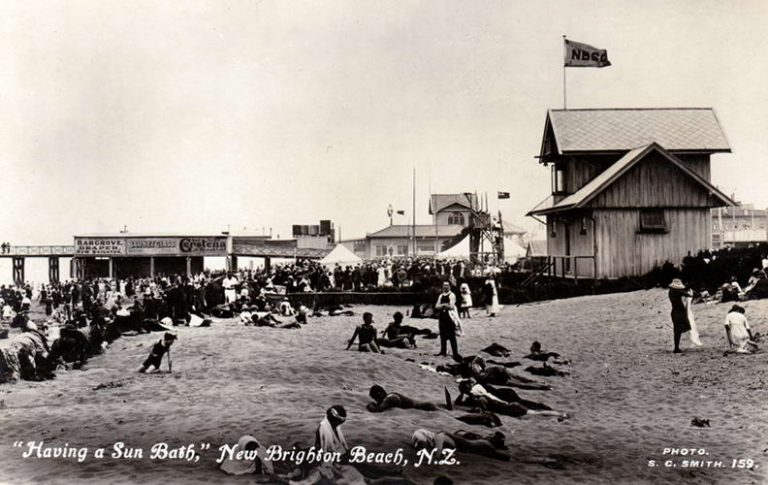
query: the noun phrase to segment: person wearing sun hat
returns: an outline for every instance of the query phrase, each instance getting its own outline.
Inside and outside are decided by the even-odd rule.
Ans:
[[[679,278],[674,278],[669,286],[669,291],[668,296],[672,305],[671,316],[674,334],[674,353],[681,353],[680,346],[680,341],[682,334],[691,330],[691,324],[689,318],[688,303],[693,294],[682,282]]]

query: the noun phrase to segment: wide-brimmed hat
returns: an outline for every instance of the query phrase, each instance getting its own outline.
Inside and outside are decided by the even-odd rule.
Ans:
[[[732,312],[738,312],[744,314],[745,312],[745,308],[737,304],[734,304],[729,311],[729,313]]]
[[[674,278],[669,286],[669,288],[674,289],[681,289],[679,290],[685,289],[685,286],[679,278]]]

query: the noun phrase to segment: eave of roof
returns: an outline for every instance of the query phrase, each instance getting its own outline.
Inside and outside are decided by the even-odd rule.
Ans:
[[[648,145],[630,150],[619,160],[574,193],[569,195],[556,204],[546,206],[547,199],[528,212],[528,216],[549,214],[582,208],[593,199],[622,176],[637,163],[653,150],[658,152],[701,185],[711,194],[718,198],[728,206],[737,206],[738,204],[723,193],[712,184],[690,169],[679,159],[655,142]]]
[[[659,126],[648,131],[645,136],[634,139],[633,146],[643,145],[652,141],[660,141],[664,144],[664,137],[660,135],[669,131],[668,126],[671,122],[683,127],[678,131],[689,132],[685,134],[699,139],[688,146],[681,139],[682,133],[670,134],[666,149],[673,153],[730,153],[731,149],[726,136],[713,108],[604,108],[602,109],[549,109],[547,113],[539,158],[542,163],[546,163],[545,151],[547,136],[550,132],[554,147],[553,155],[607,154],[624,152],[630,148],[627,144],[627,133],[612,133],[614,140],[604,140],[591,146],[571,146],[567,143],[563,143],[563,134],[559,129],[558,125],[568,126],[565,119],[557,120],[557,115],[570,114],[577,115],[588,115],[592,113],[639,113],[659,112],[659,119],[651,119]],[[703,112],[697,119],[680,119],[681,112]],[[593,129],[598,129],[606,123],[604,115],[601,119],[593,120]],[[707,132],[703,135],[697,132],[696,127]],[[662,118],[664,112],[669,113],[667,119]]]

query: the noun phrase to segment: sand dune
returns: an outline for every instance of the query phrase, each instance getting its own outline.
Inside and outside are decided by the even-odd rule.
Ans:
[[[329,405],[344,404],[349,414],[344,428],[348,442],[384,452],[403,448],[411,464],[410,434],[417,428],[452,431],[471,428],[444,412],[396,410],[374,415],[365,410],[368,389],[374,382],[416,398],[442,402],[444,385],[456,394],[454,379],[420,369],[418,362],[439,363],[436,340],[420,340],[418,350],[393,350],[382,356],[343,350],[363,311],[372,311],[381,330],[397,307],[356,307],[357,316],[315,318],[302,330],[241,327],[234,321],[217,321],[212,328],[179,328],[179,345],[173,349],[173,374],[143,375],[134,372],[159,334],[123,338],[114,343],[106,354],[92,359],[84,371],[61,372],[54,382],[24,382],[0,386],[4,438],[0,444],[0,480],[4,483],[250,483],[249,477],[227,477],[215,468],[216,450],[202,452],[200,462],[94,459],[21,459],[21,450],[10,445],[17,440],[107,448],[117,441],[148,450],[153,443],[164,441],[177,447],[191,443],[234,444],[242,434],[251,433],[266,445],[311,444],[314,430]],[[513,459],[508,463],[462,454],[458,467],[406,467],[405,475],[417,483],[429,484],[439,475],[448,475],[458,483],[756,483],[765,481],[767,428],[766,353],[748,356],[722,355],[726,345],[722,323],[727,305],[696,306],[695,311],[705,347],[673,355],[666,292],[655,290],[626,294],[589,297],[506,307],[498,319],[485,318],[481,312],[463,324],[467,335],[459,340],[462,354],[472,354],[495,341],[513,350],[513,359],[523,357],[534,339],[570,361],[568,377],[538,377],[554,386],[552,391],[519,391],[523,397],[544,402],[573,416],[563,423],[549,418],[501,419]],[[664,447],[705,448],[708,459],[724,461],[725,469],[649,468],[647,460],[665,461]],[[765,334],[768,300],[745,303],[753,329]],[[752,470],[730,468],[732,459],[751,458],[760,466]],[[695,428],[689,422],[695,416],[711,420],[711,428]],[[414,320],[405,323],[436,329],[436,321]]]

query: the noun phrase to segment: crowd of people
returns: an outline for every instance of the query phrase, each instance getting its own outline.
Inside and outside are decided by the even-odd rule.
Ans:
[[[442,280],[448,280],[455,287],[460,281],[475,277],[495,276],[510,270],[508,266],[501,267],[480,263],[472,264],[464,260],[442,260],[431,258],[421,257],[368,261],[353,265],[341,265],[327,266],[315,261],[307,260],[285,265],[273,265],[270,269],[242,270],[238,272],[240,279],[250,278],[286,288],[286,292],[369,291],[387,288],[418,291],[434,286]]]

